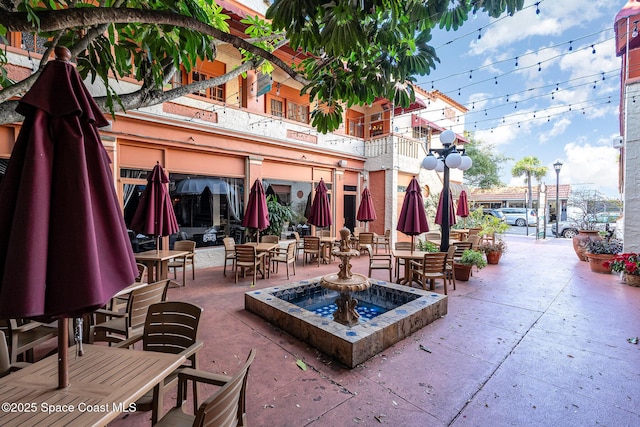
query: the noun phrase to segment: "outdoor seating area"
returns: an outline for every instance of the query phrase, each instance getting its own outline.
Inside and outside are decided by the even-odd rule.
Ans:
[[[157,411],[157,418],[175,415],[185,399],[184,411],[194,414],[232,388],[197,388],[197,403],[191,379],[208,378],[230,381],[246,372],[247,354],[255,354],[242,390],[245,425],[303,426],[307,419],[316,419],[324,425],[337,422],[357,410],[357,417],[372,423],[383,413],[385,423],[412,425],[418,423],[466,425],[464,420],[473,420],[474,425],[490,422],[500,413],[499,424],[540,425],[548,422],[563,423],[576,417],[585,425],[605,414],[609,424],[634,425],[640,418],[637,407],[623,396],[635,396],[636,381],[619,382],[620,369],[631,373],[640,359],[637,346],[626,341],[637,333],[627,320],[640,301],[639,289],[622,284],[616,275],[591,275],[587,264],[577,261],[566,239],[539,241],[523,237],[509,237],[510,255],[499,264],[485,269],[471,282],[458,282],[456,292],[449,292],[449,314],[350,371],[307,345],[271,327],[260,318],[242,309],[242,295],[249,290],[274,286],[283,281],[285,272],[258,281],[254,286],[223,275],[225,252],[220,246],[218,267],[198,268],[195,280],[186,287],[168,287],[165,301],[150,307],[142,331],[117,346],[137,348],[131,353],[154,352],[163,338],[150,340],[155,308],[171,303],[202,307],[201,315],[191,315],[198,338],[185,339],[184,350],[163,371],[161,407]],[[150,426],[154,411],[143,411],[115,416],[110,426]],[[313,265],[303,268],[298,259],[296,280],[305,280],[335,271],[336,263]],[[56,346],[55,339],[36,345],[33,366],[51,366],[52,359],[40,360]],[[134,392],[126,402],[140,402],[140,408],[154,399],[153,387],[135,382],[145,393]],[[100,343],[84,346],[88,357],[96,357],[94,347],[121,358],[123,350]],[[6,378],[18,375],[11,383],[0,383],[0,394],[11,384],[22,386],[22,375],[33,375],[33,369],[13,371]],[[353,270],[365,274],[369,272],[369,253],[352,259]],[[533,269],[529,261],[532,256],[544,257],[548,269]],[[374,280],[389,280],[388,271],[370,271]],[[77,383],[78,367],[71,361],[70,382]],[[297,359],[314,368],[303,371],[296,363]],[[576,293],[582,298],[580,308],[573,303]],[[563,409],[574,404],[581,408],[576,412]],[[420,383],[429,384],[430,393],[424,393]],[[440,293],[442,279],[437,279],[435,290]],[[537,363],[543,353],[550,363]],[[606,314],[611,312],[622,314],[612,318]],[[190,369],[175,369],[187,363]],[[389,389],[396,397],[388,399]],[[601,364],[605,359],[616,363]],[[581,384],[594,383],[587,389]],[[581,369],[572,368],[579,361]]]

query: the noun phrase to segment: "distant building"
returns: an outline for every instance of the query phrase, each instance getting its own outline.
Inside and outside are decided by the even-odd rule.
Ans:
[[[469,203],[474,207],[490,208],[494,209],[506,207],[527,207],[526,198],[528,194],[528,186],[522,186],[520,187],[503,187],[491,189],[479,189],[471,190],[469,197]],[[571,185],[565,184],[558,187],[558,196],[561,208],[561,220],[567,220],[567,204],[571,191]],[[549,217],[550,221],[555,221],[556,213],[556,185],[547,185],[546,190],[547,196]],[[532,186],[533,207],[538,208],[539,189],[539,185]]]

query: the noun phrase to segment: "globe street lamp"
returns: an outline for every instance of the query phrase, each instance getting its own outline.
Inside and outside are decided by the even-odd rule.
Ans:
[[[556,172],[556,228],[555,237],[558,238],[560,229],[559,224],[561,213],[559,202],[559,174],[563,164],[558,160],[553,164],[554,169]]]
[[[441,238],[440,251],[447,252],[449,245],[449,230],[450,226],[449,221],[449,189],[450,185],[449,180],[449,168],[456,168],[464,171],[469,169],[472,165],[472,161],[470,157],[466,155],[464,149],[459,149],[455,146],[456,134],[451,130],[445,130],[440,134],[440,138],[443,148],[436,149],[428,148],[428,154],[424,159],[422,163],[422,167],[428,170],[434,170],[444,173],[443,179],[442,210]]]

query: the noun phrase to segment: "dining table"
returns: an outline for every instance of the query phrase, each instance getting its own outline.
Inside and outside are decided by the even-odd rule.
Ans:
[[[272,252],[279,247],[279,243],[259,242],[248,242],[243,245],[253,246],[256,248],[256,252],[257,256],[266,256],[264,261],[265,265],[265,269],[270,268],[270,256]],[[265,277],[264,272],[260,272],[264,278]]]
[[[171,259],[176,258],[183,257],[190,254],[190,251],[172,250],[150,250],[133,254],[136,261],[146,265],[148,269],[149,282],[151,283],[168,278],[168,264]]]
[[[425,254],[430,252],[415,250],[400,250],[392,249],[392,255],[397,258],[404,259],[404,277],[400,278],[399,274],[397,283],[405,285],[411,285],[410,271],[410,262],[417,260],[422,260]]]
[[[62,389],[58,388],[58,355],[54,354],[44,359],[0,379],[0,397],[3,406],[0,412],[0,425],[4,427],[43,426],[105,426],[123,413],[136,412],[135,402],[146,393],[159,385],[161,381],[186,361],[183,355],[84,344],[83,348],[84,354],[79,356],[70,355],[68,363],[69,375],[69,386]]]
[[[323,263],[329,263],[331,259],[331,253],[333,245],[338,239],[337,237],[325,236],[320,236],[320,243],[322,250],[321,249],[322,259]]]

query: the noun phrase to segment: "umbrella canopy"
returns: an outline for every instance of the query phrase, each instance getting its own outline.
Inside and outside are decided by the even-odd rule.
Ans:
[[[453,202],[453,197],[451,191],[449,191],[448,205],[449,205],[448,211],[449,227],[456,223],[456,215]],[[440,195],[436,215],[434,223],[442,225],[443,215],[443,202],[442,202],[444,191],[440,193]]]
[[[332,225],[332,220],[330,204],[328,197],[328,190],[322,178],[316,188],[316,193],[312,202],[310,214],[307,222],[318,227],[326,227]]]
[[[369,191],[368,187],[365,187],[362,193],[361,203],[360,203],[356,218],[358,221],[365,222],[375,221],[377,218],[370,191]]]
[[[464,218],[468,217],[470,213],[469,210],[467,196],[466,191],[462,190],[460,193],[456,210],[456,215],[460,217]]]
[[[67,61],[70,56],[67,49],[63,59],[56,59],[47,65],[29,92],[22,98],[17,109],[25,118],[0,187],[0,256],[0,313],[3,318],[59,318],[59,386],[65,388],[68,384],[66,369],[68,338],[67,331],[68,317],[75,317],[90,312],[103,305],[115,294],[132,283],[137,275],[137,269],[123,217],[116,195],[108,156],[101,142],[97,128],[108,125],[74,67]],[[60,58],[63,51],[56,49],[56,55]]]
[[[417,180],[414,177],[407,188],[404,199],[402,208],[399,215],[398,225],[396,229],[407,235],[412,236],[418,235],[423,233],[429,231],[421,190]]]
[[[157,237],[166,236],[177,233],[179,228],[169,193],[166,185],[169,180],[162,166],[158,162],[147,178],[147,185],[142,195],[139,203],[130,225],[131,229],[140,233]]]
[[[262,183],[259,179],[256,179],[250,191],[249,197],[245,213],[242,222],[242,226],[260,230],[266,229],[270,224],[265,192]]]

